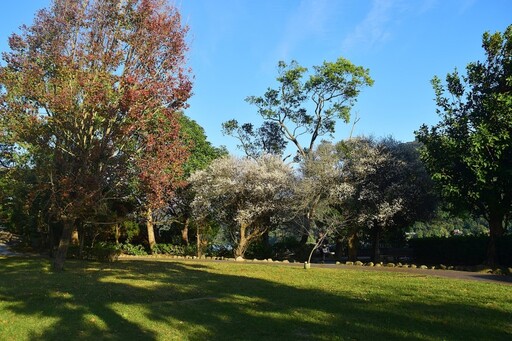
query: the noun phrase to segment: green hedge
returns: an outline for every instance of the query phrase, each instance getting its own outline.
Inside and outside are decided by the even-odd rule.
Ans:
[[[120,247],[114,244],[104,242],[100,242],[91,247],[85,247],[82,251],[82,256],[80,257],[79,247],[75,245],[70,245],[67,254],[67,258],[73,258],[77,259],[80,258],[88,260],[94,260],[102,262],[113,262],[117,261],[121,251]]]
[[[489,242],[489,237],[484,235],[479,236],[466,236],[442,237],[419,238],[409,240],[409,245],[414,251],[414,260],[419,263],[430,264],[461,265],[475,265],[482,264],[486,261]],[[498,251],[498,263],[502,265],[512,266],[512,235],[502,237],[497,243]]]
[[[155,244],[152,249],[153,253],[158,254],[168,255],[183,256],[192,256],[197,255],[197,248],[195,245],[191,245],[185,246],[186,245],[166,244]]]

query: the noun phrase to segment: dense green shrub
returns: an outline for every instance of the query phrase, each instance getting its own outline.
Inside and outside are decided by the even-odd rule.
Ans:
[[[254,259],[252,258],[260,259],[275,258],[272,253],[272,251],[271,246],[267,243],[263,241],[259,241],[250,244],[246,252],[245,253],[244,257],[248,259]]]
[[[487,258],[487,250],[489,243],[489,237],[484,234],[479,236],[434,237],[411,239],[408,244],[414,251],[414,258],[417,263],[434,264],[465,265],[472,265],[483,264]],[[510,235],[501,238],[498,242],[498,264],[512,266],[512,236]]]
[[[126,243],[121,245],[121,249],[122,253],[129,255],[139,256],[143,256],[148,254],[143,245],[133,245],[129,243]]]
[[[158,254],[170,255],[183,256],[193,256],[197,254],[197,249],[195,245],[190,245],[164,244],[155,244],[152,249],[153,253]]]
[[[87,251],[88,258],[104,262],[112,262],[116,261],[121,253],[121,248],[117,245],[109,243],[103,242],[99,242],[89,249]]]
[[[74,244],[70,245],[69,245],[66,258],[67,257],[69,259],[79,259],[80,257],[80,249],[78,245],[72,245]]]
[[[121,247],[115,244],[110,243],[106,242],[100,242],[91,247],[84,247],[80,254],[80,247],[77,245],[71,245],[68,247],[67,258],[71,259],[75,259],[94,260],[104,262],[110,262],[117,261],[118,257],[122,252]]]

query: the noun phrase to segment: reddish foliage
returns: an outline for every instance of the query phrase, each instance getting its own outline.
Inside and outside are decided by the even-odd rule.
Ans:
[[[13,35],[9,40],[11,52],[3,55],[6,65],[0,68],[0,83],[2,87],[0,113],[18,143],[23,144],[32,155],[34,167],[38,170],[42,187],[52,193],[52,207],[54,216],[63,219],[75,219],[91,213],[101,201],[126,184],[130,166],[141,170],[139,177],[147,194],[146,199],[156,208],[177,187],[182,164],[188,156],[187,149],[179,140],[179,128],[174,113],[185,107],[191,92],[191,84],[185,58],[187,28],[182,26],[179,13],[163,0],[55,0],[51,8],[38,12],[32,26],[22,28],[22,35]]]

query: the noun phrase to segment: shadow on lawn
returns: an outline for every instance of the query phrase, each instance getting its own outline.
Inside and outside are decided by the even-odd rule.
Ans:
[[[8,302],[11,311],[19,315],[53,317],[58,321],[49,328],[34,333],[31,339],[58,340],[78,339],[167,340],[185,337],[192,340],[266,340],[271,339],[296,340],[371,339],[438,339],[447,338],[468,339],[509,339],[512,333],[511,314],[492,307],[485,308],[461,303],[412,302],[407,300],[409,292],[405,290],[398,295],[372,294],[353,297],[339,292],[333,293],[310,289],[303,289],[270,281],[238,275],[219,274],[207,264],[148,261],[126,261],[110,264],[68,262],[69,269],[62,273],[51,273],[44,269],[44,261],[9,258],[0,260],[0,299]],[[303,277],[314,274],[295,267],[289,271],[302,271]],[[396,286],[382,289],[396,291]]]

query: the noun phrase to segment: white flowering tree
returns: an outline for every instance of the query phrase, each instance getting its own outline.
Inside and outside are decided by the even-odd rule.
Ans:
[[[228,230],[234,240],[234,257],[243,257],[250,243],[259,237],[267,231],[271,222],[282,218],[291,197],[291,185],[294,177],[293,170],[276,156],[265,155],[255,159],[239,158],[231,156],[215,160],[205,170],[194,173],[190,179],[195,195],[192,205],[195,219],[207,218],[212,219]]]
[[[377,262],[380,258],[380,241],[382,232],[387,229],[406,226],[434,211],[435,200],[430,179],[419,159],[419,155],[414,145],[401,143],[389,138],[378,141],[368,138],[358,138],[345,141],[346,151],[344,169],[344,180],[353,186],[353,192],[345,201],[340,203],[340,208],[351,222],[352,227],[348,236],[349,242],[349,256],[354,256],[357,243],[356,236],[362,230],[370,231],[373,247],[373,257]]]
[[[344,180],[344,161],[342,157],[342,144],[335,145],[324,141],[315,149],[311,151],[301,163],[299,168],[300,174],[294,195],[294,203],[295,223],[301,228],[303,238],[313,239],[315,243],[309,255],[308,262],[310,262],[313,252],[323,244],[325,239],[332,236],[335,232],[346,228],[346,220],[342,212],[339,208],[339,204],[345,201],[353,191],[353,186]]]

